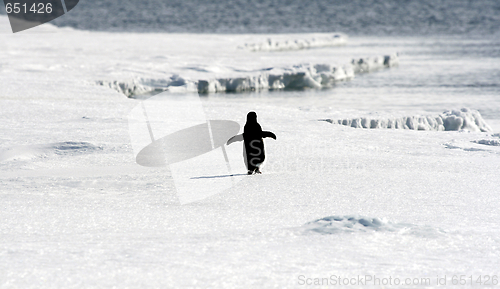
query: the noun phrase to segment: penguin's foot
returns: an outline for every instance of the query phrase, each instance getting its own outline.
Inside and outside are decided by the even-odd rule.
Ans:
[[[253,170],[248,170],[247,174],[250,175],[257,174],[261,174],[262,172],[258,169],[260,168],[257,168]]]

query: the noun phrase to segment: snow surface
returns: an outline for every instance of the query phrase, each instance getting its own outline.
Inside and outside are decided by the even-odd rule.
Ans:
[[[180,205],[169,168],[149,168],[136,165],[126,116],[141,102],[94,83],[99,80],[170,79],[174,74],[193,79],[247,76],[265,67],[281,67],[294,63],[346,63],[350,60],[394,53],[399,48],[429,43],[421,39],[409,40],[350,39],[360,45],[285,52],[281,55],[241,51],[237,45],[262,42],[261,35],[204,35],[107,33],[57,29],[45,24],[26,33],[11,34],[6,17],[0,19],[0,69],[0,287],[5,288],[300,288],[299,277],[328,278],[332,275],[351,277],[366,275],[433,279],[429,288],[444,288],[435,284],[435,276],[472,275],[498,275],[500,248],[499,147],[473,143],[477,140],[495,138],[495,134],[480,132],[389,130],[363,130],[316,121],[328,117],[352,119],[367,111],[374,112],[383,108],[406,115],[426,115],[454,107],[442,100],[458,101],[473,109],[483,108],[490,116],[487,122],[494,121],[498,100],[482,103],[489,95],[444,96],[438,102],[415,86],[401,98],[362,85],[392,83],[409,70],[416,76],[434,77],[452,64],[469,68],[453,58],[434,60],[431,72],[420,55],[408,58],[408,65],[378,73],[366,75],[346,84],[311,96],[305,91],[280,92],[263,94],[218,94],[200,98],[207,118],[231,120],[243,125],[247,111],[256,110],[263,129],[276,133],[278,141],[266,141],[267,162],[262,175],[246,176],[244,171],[235,170],[236,184],[223,192],[193,203]],[[243,162],[242,149],[235,148],[229,157]],[[353,223],[350,219],[316,221],[331,216],[354,216]],[[200,168],[211,170],[210,164],[199,163]],[[333,99],[335,107],[325,109]],[[450,81],[445,74],[439,82]],[[340,94],[337,99],[324,96]],[[495,62],[480,63],[495,66]]]

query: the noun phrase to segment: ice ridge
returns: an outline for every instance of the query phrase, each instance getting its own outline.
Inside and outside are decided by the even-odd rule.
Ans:
[[[332,123],[356,128],[375,129],[402,129],[413,130],[436,131],[459,131],[461,130],[477,132],[490,132],[493,130],[486,123],[478,111],[467,108],[463,108],[459,110],[448,110],[437,116],[410,116],[387,118],[378,118],[362,117],[347,119],[325,119],[323,120]]]
[[[279,51],[296,50],[316,48],[327,47],[339,46],[347,44],[347,36],[340,34],[335,34],[330,36],[324,37],[314,37],[307,39],[276,40],[271,38],[264,42],[256,43],[246,43],[242,48],[253,52],[266,51]]]

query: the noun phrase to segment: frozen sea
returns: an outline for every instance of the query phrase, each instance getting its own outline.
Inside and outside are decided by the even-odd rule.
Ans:
[[[53,23],[12,35],[6,15],[0,17],[0,288],[366,288],[496,288],[500,270],[500,48],[498,1],[378,1],[341,3],[290,1],[149,1],[135,5],[133,1],[88,1]],[[247,111],[256,111],[263,129],[275,132],[278,140],[266,139],[267,162],[261,175],[245,176],[241,143],[226,146],[233,176],[211,172],[213,164],[200,162],[197,167],[208,174],[195,175],[208,188],[226,177],[232,180],[232,187],[194,202],[182,202],[170,167],[147,167],[137,164],[130,115],[135,109],[154,100],[194,98],[200,102],[207,119],[233,120],[243,126]],[[380,120],[428,116],[433,117],[464,108],[479,112],[489,129],[483,131],[469,128],[450,131],[376,128],[370,129],[339,125],[338,120]],[[398,53],[399,64],[319,86],[320,67],[349,68],[352,59],[368,59]],[[253,85],[270,75],[306,75],[298,85],[284,89],[268,87],[197,95],[200,79],[213,83],[222,79]],[[325,40],[328,45],[299,49],[250,51],[253,44],[312,42]],[[329,42],[334,33],[340,33],[346,43]],[[123,87],[130,88],[138,93],[125,96]],[[454,286],[462,278],[466,284]]]

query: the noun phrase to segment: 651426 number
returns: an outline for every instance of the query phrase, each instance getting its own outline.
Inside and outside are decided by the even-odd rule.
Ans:
[[[50,14],[53,10],[52,5],[51,3],[44,4],[46,3],[35,3],[30,6],[30,7],[25,3],[21,5],[21,3],[8,3],[6,6],[6,12],[9,14],[13,13],[16,14],[22,13],[27,14],[27,13],[42,14],[46,13]]]

